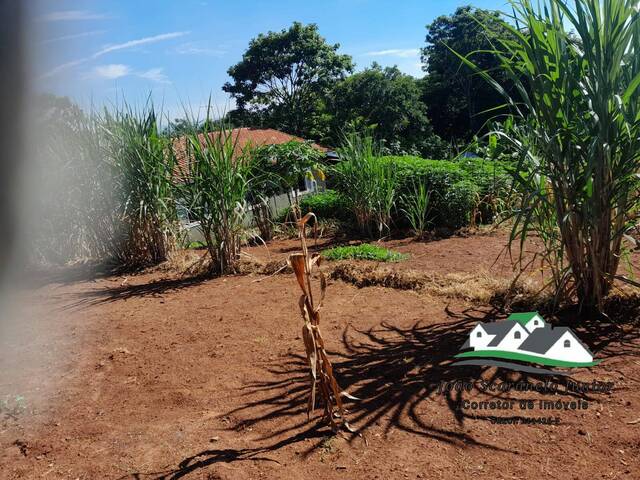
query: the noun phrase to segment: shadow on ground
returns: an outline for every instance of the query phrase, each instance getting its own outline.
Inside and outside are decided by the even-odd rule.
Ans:
[[[309,439],[326,437],[326,432],[323,432],[320,426],[316,424],[292,436],[268,446],[255,448],[235,449],[207,449],[184,459],[174,468],[163,471],[143,473],[139,472],[129,474],[122,476],[118,480],[130,479],[134,480],[150,478],[157,480],[175,480],[186,476],[200,469],[205,468],[219,462],[228,463],[244,461],[260,461],[280,464],[277,460],[270,458],[268,454],[286,446],[291,445]]]
[[[468,412],[462,409],[462,401],[470,395],[464,390],[438,391],[441,383],[466,380],[543,382],[548,379],[562,384],[571,379],[567,374],[547,376],[483,366],[455,366],[453,358],[466,339],[469,331],[479,321],[498,320],[496,311],[471,308],[458,312],[445,310],[451,321],[435,324],[417,323],[409,328],[401,328],[386,322],[368,330],[346,329],[342,335],[343,351],[330,353],[341,388],[360,399],[347,405],[349,422],[358,429],[358,434],[349,435],[349,441],[366,437],[368,429],[374,425],[381,426],[386,434],[393,428],[459,447],[468,446],[517,454],[515,449],[481,442],[470,435],[464,425],[467,419],[489,421],[491,416]],[[282,427],[261,438],[266,446],[249,449],[205,450],[180,462],[175,469],[151,474],[134,474],[127,478],[144,478],[175,479],[219,462],[232,462],[249,460],[276,462],[267,455],[289,445],[304,442],[306,449],[302,454],[303,459],[315,451],[331,433],[325,425],[307,421],[306,409],[309,389],[309,380],[305,358],[296,354],[290,354],[267,368],[270,380],[255,382],[245,387],[240,398],[251,399],[223,416],[232,420],[232,429],[238,431],[259,423],[277,420]],[[638,333],[623,333],[617,326],[587,321],[578,332],[599,359],[629,353],[638,355]],[[447,428],[435,426],[446,422],[433,422],[434,411],[429,409],[428,401],[439,401],[440,396],[446,405],[437,416],[449,414],[454,420],[455,427]],[[515,399],[508,394],[494,393],[494,397],[504,400]],[[590,400],[591,396],[575,393],[571,396]]]
[[[165,293],[177,291],[197,285],[213,278],[208,275],[197,275],[199,276],[163,279],[147,283],[131,285],[127,284],[111,287],[101,288],[72,294],[70,301],[65,303],[64,310],[73,310],[94,305],[141,297],[160,297]]]

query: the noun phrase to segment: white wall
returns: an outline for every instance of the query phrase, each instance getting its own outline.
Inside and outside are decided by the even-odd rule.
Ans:
[[[183,219],[181,219],[181,226],[186,237],[185,242],[187,244],[197,241],[204,242],[204,237],[200,228],[199,222],[187,222]],[[289,206],[289,198],[286,193],[270,197],[268,201],[271,212],[274,217],[282,210]],[[250,227],[253,226],[253,215],[252,208],[247,204],[247,211],[243,222],[246,227]],[[299,200],[306,196],[316,193],[315,191],[309,190],[304,191],[298,191],[298,198]],[[293,190],[290,194],[292,202],[295,197]]]
[[[569,332],[565,332],[547,352],[545,357],[553,359],[574,362],[590,362],[594,359],[589,353]],[[572,345],[568,348],[564,347],[564,340],[569,340]]]
[[[479,323],[470,333],[470,346],[475,349],[481,349],[485,347],[496,335],[491,335],[487,334],[483,327]],[[482,336],[477,338],[477,332],[481,332]]]
[[[518,351],[518,347],[525,341],[529,334],[525,328],[520,324],[516,322],[512,328],[503,339],[496,347],[488,347],[488,349],[502,350],[507,351]],[[515,332],[520,332],[520,338],[518,339],[515,338]]]
[[[545,321],[538,315],[534,317],[525,324],[525,328],[530,332],[537,328],[543,328],[545,325]],[[538,325],[535,325],[536,320],[538,323]]]

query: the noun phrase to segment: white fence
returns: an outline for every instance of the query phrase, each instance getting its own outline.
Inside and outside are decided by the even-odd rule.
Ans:
[[[181,218],[181,228],[185,236],[185,244],[187,245],[193,242],[204,242],[204,237],[201,230],[199,221],[189,221],[185,211],[178,214]],[[291,197],[292,202],[295,197],[295,191],[290,191],[290,197],[285,193],[268,198],[269,208],[273,217],[290,205],[289,199]],[[316,193],[317,189],[316,182],[312,181],[307,184],[307,189],[303,191],[297,191],[298,199]],[[244,221],[245,226],[249,227],[254,225],[253,208],[249,207],[246,215]]]

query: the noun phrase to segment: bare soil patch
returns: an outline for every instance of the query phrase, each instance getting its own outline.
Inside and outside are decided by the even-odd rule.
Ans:
[[[0,478],[120,478],[287,479],[310,478],[346,479],[429,478],[638,478],[640,463],[640,340],[637,326],[585,321],[574,329],[603,363],[571,374],[571,381],[615,383],[611,393],[577,393],[552,395],[529,392],[438,391],[440,383],[464,380],[545,382],[545,378],[494,368],[452,366],[452,360],[474,323],[502,317],[502,313],[476,301],[381,286],[363,287],[336,279],[329,281],[321,328],[341,386],[362,400],[348,403],[350,421],[363,435],[332,436],[328,428],[306,417],[307,376],[298,307],[299,290],[291,274],[274,274],[276,270],[214,279],[175,277],[162,270],[144,274],[48,284],[25,294],[20,320],[0,336],[0,398],[22,396],[24,409],[12,415],[3,410],[0,431]],[[494,262],[506,243],[503,232],[427,242],[392,240],[384,245],[410,255],[409,260],[385,267],[444,278],[448,275],[492,274],[497,278],[508,278],[514,273],[507,258]],[[535,417],[541,413],[464,409],[465,401],[538,400],[586,401],[589,408],[555,412],[559,425],[492,424],[492,417]],[[259,263],[280,262],[298,248],[296,240],[288,240],[246,250]],[[333,239],[321,239],[318,248],[334,243]],[[563,385],[568,378],[553,378]]]

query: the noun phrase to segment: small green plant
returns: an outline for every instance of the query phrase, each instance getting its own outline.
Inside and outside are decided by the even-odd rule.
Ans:
[[[343,260],[348,259],[371,260],[385,262],[396,262],[406,259],[407,255],[378,246],[369,244],[356,245],[336,247],[323,251],[322,255],[329,260]]]
[[[321,443],[320,447],[321,451],[320,456],[320,461],[325,462],[327,458],[334,453],[339,452],[339,447],[335,444],[338,437],[334,435],[331,435],[324,438]]]
[[[402,196],[402,201],[405,206],[401,209],[415,234],[419,238],[423,236],[429,224],[428,216],[430,204],[430,193],[424,183],[418,182],[414,182],[412,190],[409,195]]]

